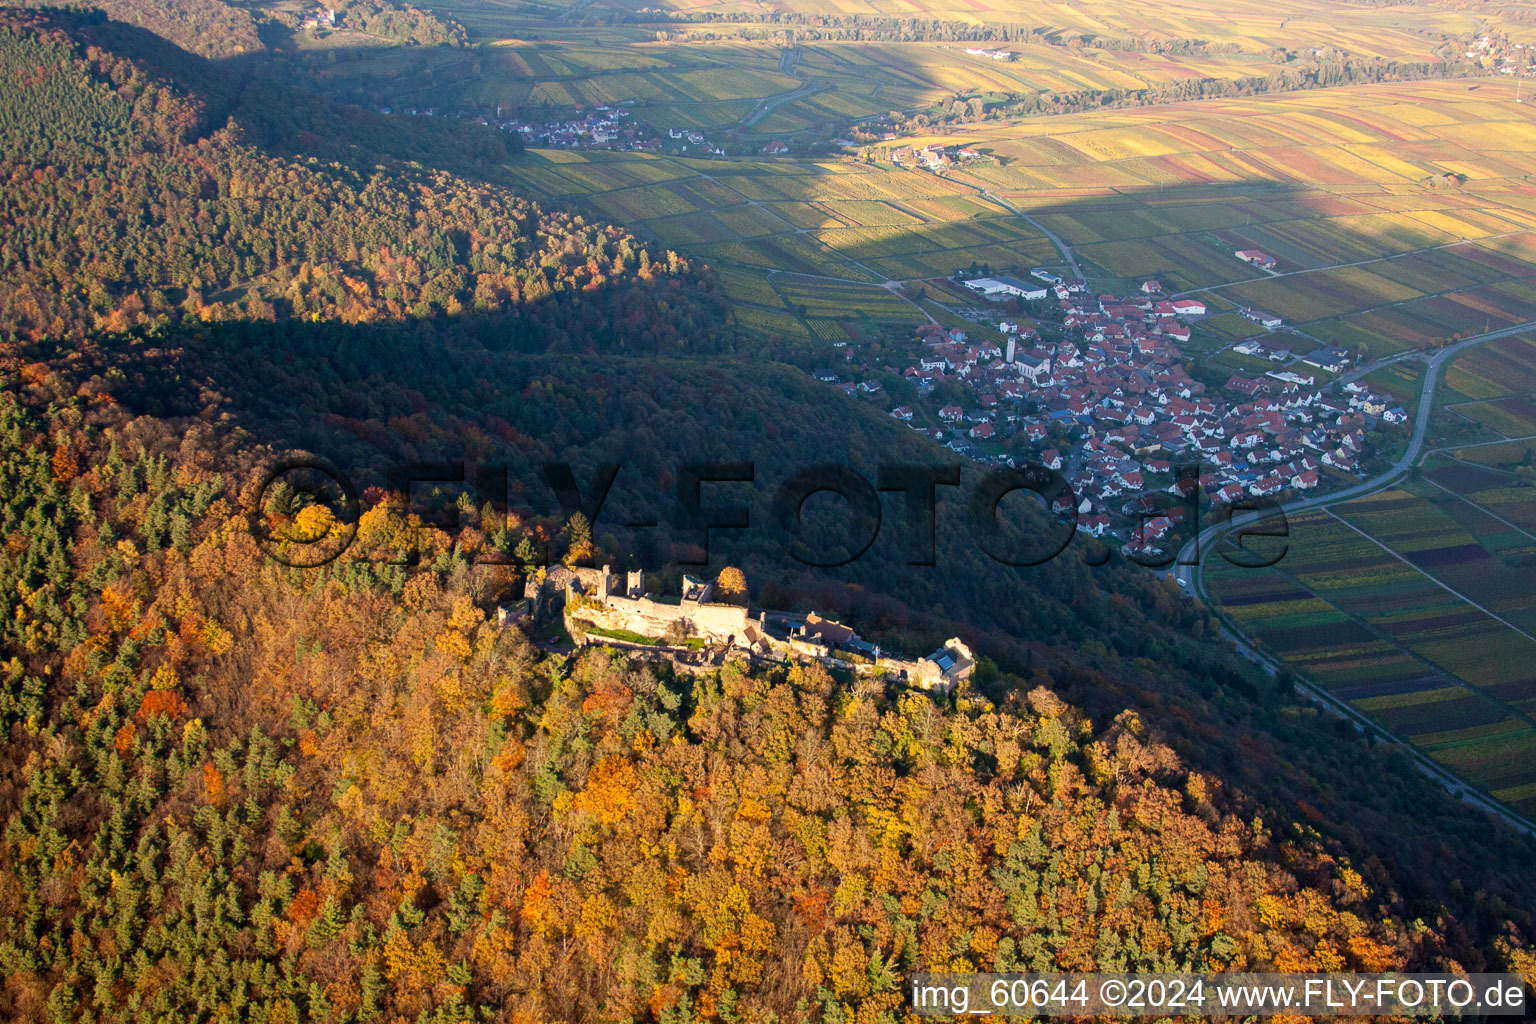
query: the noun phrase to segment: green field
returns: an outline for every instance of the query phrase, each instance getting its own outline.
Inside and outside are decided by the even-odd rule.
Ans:
[[[1276,568],[1239,570],[1216,558],[1207,568],[1206,583],[1221,612],[1264,650],[1426,753],[1430,757],[1522,814],[1536,813],[1536,598],[1525,584],[1536,555],[1532,538],[1478,508],[1423,484],[1291,518],[1289,549]]]
[[[1536,337],[1518,336],[1491,342],[1457,358],[1447,369],[1445,382],[1448,392],[1443,404],[1447,411],[1462,419],[1478,424],[1505,438],[1536,437]]]
[[[535,150],[518,158],[507,169],[523,186],[552,200],[590,207],[598,216],[621,221],[669,249],[701,255],[718,270],[722,291],[737,304],[739,323],[759,333],[826,338],[829,330],[806,321],[816,318],[859,316],[907,327],[927,320],[919,308],[883,284],[945,277],[973,263],[1023,268],[1052,260],[1056,251],[1039,232],[1009,210],[961,185],[927,174],[838,159],[816,161],[708,160],[647,154]]]
[[[1517,439],[1456,445],[1430,451],[1396,488],[1293,517],[1286,555],[1275,567],[1247,571],[1213,559],[1203,577],[1214,603],[1230,622],[1270,654],[1491,795],[1528,817],[1536,811],[1536,593],[1530,585],[1536,553],[1536,439],[1516,434]],[[1443,370],[1432,427],[1463,430],[1471,422],[1516,428],[1515,413],[1536,391],[1536,341],[1526,335],[1486,342],[1460,355]],[[1371,384],[1408,404],[1422,387],[1422,365],[1401,361],[1369,376]]]

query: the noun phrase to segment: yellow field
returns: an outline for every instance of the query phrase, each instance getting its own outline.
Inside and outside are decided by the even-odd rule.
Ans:
[[[776,271],[866,284],[939,278],[973,262],[1013,269],[1060,261],[1054,247],[1003,202],[1058,233],[1106,288],[1155,276],[1175,290],[1207,290],[1233,303],[1268,309],[1330,341],[1381,351],[1431,343],[1472,329],[1536,319],[1536,189],[1525,176],[1536,151],[1536,105],[1514,104],[1511,82],[1479,80],[1378,85],[967,126],[963,131],[872,146],[862,159],[704,161],[628,154],[529,153],[511,167],[529,189],[556,199],[585,201],[605,217],[629,223],[667,245],[758,277]],[[898,168],[887,160],[895,145],[970,145],[989,158],[935,174]],[[1239,248],[1259,248],[1277,257],[1283,276],[1274,279],[1233,258]],[[734,278],[733,295],[762,308],[786,309],[776,293]]]
[[[1477,80],[1378,85],[1027,120],[1010,125],[978,124],[936,140],[973,147],[992,159],[954,168],[948,176],[1029,212],[1108,278],[1158,277],[1179,290],[1214,288],[1231,301],[1272,311],[1328,339],[1384,352],[1497,325],[1536,319],[1529,297],[1536,284],[1536,190],[1526,176],[1536,151],[1536,108],[1515,102],[1509,81]],[[1271,279],[1231,256],[1244,247],[1275,255],[1287,277]]]
[[[657,5],[654,0],[615,2],[613,6],[633,10],[650,5],[689,11],[738,12],[768,10],[836,16],[878,14],[898,18],[922,18],[982,25],[1028,23],[1062,33],[1089,34],[1118,39],[1151,38],[1199,39],[1260,53],[1276,48],[1331,47],[1363,55],[1407,59],[1430,59],[1437,41],[1430,33],[1456,35],[1475,32],[1479,26],[1473,12],[1452,1],[1375,6],[1338,3],[1327,0],[1225,0],[1219,6],[1192,0],[1042,0],[1024,8],[1004,0],[884,0],[876,5],[857,0],[676,0]],[[1497,13],[1477,8],[1476,16],[1499,25]]]
[[[754,310],[738,318],[745,327],[770,333],[831,337],[826,323],[810,324],[809,319],[862,315],[881,322],[920,322],[924,314],[879,285],[888,280],[912,281],[946,276],[974,262],[1000,267],[1031,266],[1055,257],[1050,242],[1017,215],[963,183],[845,158],[800,161],[700,160],[603,152],[531,151],[507,167],[525,189],[550,200],[585,205],[602,218],[621,221],[667,247],[696,254],[718,268],[722,291],[740,306]],[[801,323],[799,331],[786,331],[786,317]]]

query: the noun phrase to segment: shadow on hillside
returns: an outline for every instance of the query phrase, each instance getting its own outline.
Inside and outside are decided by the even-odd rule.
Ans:
[[[291,51],[274,49],[214,59],[196,55],[145,29],[110,19],[96,10],[44,9],[28,13],[90,44],[130,58],[183,91],[200,96],[205,107],[203,134],[217,131],[233,119],[252,140],[278,155],[294,155],[340,161],[366,170],[383,157],[422,165],[497,184],[508,184],[496,168],[523,149],[521,138],[466,119],[392,117],[381,114],[365,94],[339,99],[306,54],[348,51]],[[456,55],[469,52],[453,47],[411,47],[413,55],[439,49]]]
[[[1081,545],[1030,569],[1004,566],[982,554],[968,523],[963,497],[975,492],[980,468],[965,463],[960,489],[943,488],[933,531],[909,527],[904,497],[879,497],[885,521],[867,554],[842,567],[819,568],[787,556],[794,536],[771,515],[777,490],[804,466],[835,462],[876,483],[881,464],[957,465],[963,461],[888,418],[883,405],[854,401],[783,362],[766,359],[730,331],[720,308],[683,294],[633,298],[626,285],[611,282],[599,289],[485,315],[366,325],[290,321],[189,324],[143,340],[109,339],[76,352],[80,375],[136,413],[164,419],[157,442],[218,445],[226,464],[250,471],[296,448],[331,460],[362,487],[385,484],[402,464],[459,460],[506,469],[508,503],[556,521],[564,516],[544,476],[546,462],[569,462],[586,498],[602,463],[620,467],[595,529],[598,542],[616,561],[650,569],[702,555],[701,525],[677,520],[683,463],[753,463],[752,484],[700,484],[701,507],[750,506],[751,528],[709,531],[710,565],[739,564],[763,605],[808,608],[850,618],[867,634],[915,652],[959,630],[1023,680],[1062,691],[1104,723],[1126,708],[1143,711],[1195,767],[1224,776],[1269,816],[1304,797],[1315,810],[1294,819],[1324,830],[1341,855],[1359,863],[1375,855],[1393,859],[1415,910],[1428,918],[1454,878],[1517,909],[1487,913],[1532,922],[1528,880],[1533,850],[1450,798],[1407,765],[1292,711],[1289,697],[1261,691],[1231,656],[1204,642],[1214,634],[1210,618],[1135,567],[1089,568]],[[137,31],[109,25],[108,31],[223,100],[239,120],[302,95],[278,79],[283,64],[271,55],[203,62]],[[274,123],[257,133],[276,155],[303,131],[333,132],[319,144],[346,154],[433,152],[441,140],[420,141],[414,127],[318,104],[310,111],[270,110]],[[1302,190],[1212,186],[1157,192],[1158,208],[1223,205],[1254,213],[1306,203]],[[858,549],[844,505],[818,499],[805,507],[811,547]],[[1039,542],[1054,526],[1037,506],[1018,500],[1011,540]],[[1217,230],[1206,242],[1213,255],[1243,239]],[[1171,264],[1137,269],[1147,278],[1180,272]],[[1084,202],[1062,206],[1075,217],[1104,210]],[[1402,835],[1442,837],[1404,844]],[[376,127],[386,148],[370,149]]]

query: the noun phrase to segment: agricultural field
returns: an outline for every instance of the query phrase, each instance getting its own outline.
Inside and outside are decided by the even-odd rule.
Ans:
[[[1458,448],[1449,452],[1449,456],[1459,462],[1509,471],[1519,466],[1531,464],[1536,457],[1536,443],[1529,441],[1500,441]]]
[[[581,205],[608,220],[619,220],[670,249],[700,256],[716,268],[723,292],[740,307],[756,311],[738,320],[757,332],[842,340],[828,323],[850,317],[906,327],[926,321],[928,316],[893,284],[945,277],[972,263],[1023,268],[1058,258],[1051,243],[1015,213],[961,184],[931,175],[842,159],[814,161],[701,160],[645,154],[537,150],[518,157],[507,169],[524,187],[548,200]]]
[[[737,277],[732,298],[794,318],[777,289],[763,289],[773,271],[872,285],[933,280],[973,264],[1003,269],[1060,262],[1056,248],[1009,204],[1065,240],[1096,285],[1108,290],[1156,276],[1173,291],[1199,293],[1218,310],[1244,306],[1272,311],[1315,338],[1377,357],[1536,318],[1536,192],[1528,173],[1536,148],[1536,109],[1514,102],[1509,80],[1383,84],[1016,120],[985,120],[817,159],[690,159],[635,153],[548,151],[526,154],[508,168],[516,183],[548,201],[579,205],[604,220],[630,225],[666,246],[762,279],[754,288]],[[1304,43],[1362,57],[1429,60],[1448,37],[1481,28],[1448,2],[1369,6],[1293,0],[1275,5],[1239,0],[1237,14],[1219,19],[1195,3],[1046,3],[1029,8],[1039,34],[1015,33],[1007,62],[966,53],[964,42],[851,38],[833,31],[794,40],[758,21],[650,22],[609,17],[644,6],[621,0],[586,3],[446,0],[431,6],[467,25],[477,46],[349,58],[324,71],[365,95],[376,83],[440,108],[552,112],[623,103],[637,119],[660,128],[701,129],[760,140],[775,133],[826,139],[858,119],[1008,96],[1154,88],[1180,82],[1273,74],[1276,48]],[[1018,26],[1019,12],[1005,5],[956,8],[904,0],[879,14]],[[832,16],[872,12],[840,0],[673,4],[672,9],[725,15],[778,9]],[[936,174],[893,167],[892,150],[931,142],[975,148],[983,155]],[[1482,413],[1495,430],[1536,421],[1536,411],[1514,396]],[[1240,248],[1261,248],[1279,260],[1280,274],[1268,276],[1232,256]],[[1104,40],[1202,39],[1204,47],[1110,48]]]
[[[561,107],[628,100],[652,123],[665,127],[728,127],[749,116],[758,102],[815,85],[750,125],[757,134],[790,134],[896,112],[948,107],[955,98],[1153,89],[1194,80],[1222,81],[1276,74],[1275,48],[1328,49],[1355,57],[1431,61],[1445,36],[1474,30],[1480,23],[1467,15],[1419,6],[1333,11],[1317,0],[1283,4],[1284,14],[1253,0],[1251,16],[1214,19],[1191,3],[1146,5],[1163,15],[1124,2],[1094,5],[1094,15],[1066,2],[1030,6],[1028,20],[1038,33],[1017,32],[1003,47],[1015,55],[1005,62],[966,52],[964,41],[847,37],[827,28],[793,40],[798,60],[793,69],[780,66],[785,27],[724,17],[734,11],[762,16],[774,9],[805,14],[923,17],[975,25],[1000,20],[1017,27],[1021,12],[1007,7],[962,9],[845,5],[834,0],[788,0],[770,5],[672,3],[665,6],[626,0],[491,2],[433,0],[429,8],[462,22],[481,46],[471,74],[436,74],[430,86],[462,103]],[[1126,48],[1124,40],[1202,40],[1199,48]],[[644,17],[657,9],[718,16],[718,21],[679,21]]]
[[[1089,34],[1120,39],[1201,39],[1249,53],[1264,53],[1276,48],[1329,47],[1370,56],[1423,59],[1433,56],[1438,33],[1456,35],[1477,30],[1478,23],[1471,14],[1452,3],[1405,3],[1376,6],[1331,4],[1325,0],[1288,0],[1276,3],[1246,0],[1223,4],[1220,9],[1191,0],[1154,0],[1145,4],[1122,0],[1088,4],[1059,0],[1031,4],[1025,17],[1017,5],[995,0],[961,4],[945,0],[893,0],[874,9],[887,17],[930,19],[977,24],[1030,24],[1045,27],[1060,37]],[[761,10],[834,16],[872,13],[870,5],[849,0],[769,0],[765,3],[749,3],[744,0],[644,0],[596,0],[626,10],[657,6],[679,11],[729,13]]]
[[[789,307],[810,318],[839,318],[860,313],[875,320],[893,321],[916,324],[927,319],[914,305],[883,288],[812,278],[804,278],[791,275],[778,275],[773,278],[773,283]]]
[[[432,0],[428,7],[465,25],[478,46],[470,53],[411,55],[409,68],[429,68],[410,94],[417,103],[537,110],[626,102],[647,121],[663,128],[716,129],[747,127],[760,136],[840,129],[850,122],[887,113],[948,108],[956,99],[1152,89],[1199,80],[1225,81],[1274,75],[1282,69],[1275,49],[1415,61],[1432,61],[1450,36],[1500,22],[1497,11],[1470,15],[1424,3],[1339,9],[1320,0],[1300,0],[1277,8],[1251,0],[1251,15],[1216,19],[1193,3],[1099,3],[1088,10],[1065,2],[1030,6],[1027,21],[1037,33],[1019,32],[1020,12],[1010,7],[949,9],[902,3],[877,9],[830,0],[785,0],[776,4],[704,3],[641,4],[633,0]],[[1007,62],[965,52],[967,43],[905,38],[849,38],[826,25],[790,41],[784,27],[746,20],[674,21],[638,13],[664,10],[721,16],[737,11],[761,16],[774,9],[809,14],[934,18],[971,25],[1005,22],[1013,29]],[[1141,44],[1154,39],[1179,40],[1182,46],[1157,50]],[[368,58],[370,75],[395,58]],[[757,111],[761,101],[789,96],[770,111]],[[780,63],[787,45],[797,54],[792,67]]]
[[[1004,199],[1062,237],[1106,284],[1156,276],[1169,287],[1276,313],[1317,337],[1378,356],[1536,319],[1536,194],[1527,169],[1536,149],[1536,110],[1515,102],[1512,82],[1443,81],[1341,88],[1318,92],[1035,119],[995,126],[982,122],[949,137],[991,158],[957,167],[950,176]],[[1259,248],[1278,259],[1279,273],[1263,273],[1233,257],[1235,249]]]
[[[1456,452],[1453,457],[1436,457],[1426,461],[1422,476],[1429,483],[1521,531],[1536,531],[1536,490],[1531,486],[1536,480],[1530,461],[1531,452],[1520,443],[1500,443],[1475,447]],[[1499,465],[1478,462],[1478,458],[1509,461]]]
[[[1422,391],[1424,376],[1424,366],[1415,360],[1407,363],[1400,362],[1385,366],[1365,376],[1362,381],[1376,392],[1387,395],[1404,408],[1411,408],[1417,402]]]
[[[1460,419],[1478,424],[1505,438],[1536,437],[1536,335],[1522,335],[1480,345],[1467,354],[1458,357],[1446,370],[1445,385],[1448,390],[1442,408]]]
[[[1063,238],[1098,284],[1109,288],[1156,276],[1171,290],[1203,294],[1214,308],[1253,307],[1276,313],[1314,337],[1378,357],[1536,318],[1536,193],[1522,162],[1536,155],[1536,109],[1514,103],[1509,83],[1450,81],[1346,88],[1310,93],[1028,120],[899,143],[943,142],[977,148],[986,158],[937,174],[900,168],[889,161],[895,142],[864,151],[867,159],[699,160],[624,153],[534,152],[509,168],[531,190],[554,200],[582,202],[604,217],[634,225],[668,246],[760,274],[776,271],[872,284],[931,280],[973,263],[1004,269],[1057,261],[1055,247],[1007,204]],[[1277,256],[1281,272],[1268,275],[1234,258],[1234,249],[1252,247]],[[1536,415],[1516,397],[1486,414],[1511,429]],[[1249,333],[1230,315],[1232,336]]]
[[[716,129],[742,126],[759,102],[813,85],[815,90],[793,98],[750,126],[755,135],[790,134],[847,123],[888,112],[946,106],[957,96],[994,96],[1089,90],[1140,90],[1196,79],[1230,80],[1275,72],[1275,65],[1263,54],[1240,52],[1178,55],[1062,45],[1039,40],[1014,44],[1015,59],[1003,62],[969,54],[957,43],[819,40],[796,45],[796,61],[786,74],[782,34],[760,25],[666,23],[659,39],[656,27],[643,24],[572,24],[558,6],[529,3],[469,3],[464,0],[441,0],[430,7],[463,23],[479,45],[471,54],[411,55],[432,69],[412,97],[419,102],[531,111],[626,102],[645,121],[663,128]],[[389,67],[389,58],[379,56],[365,65],[371,75]],[[336,70],[343,77],[362,68]]]
[[[1494,797],[1527,816],[1536,811],[1536,597],[1525,584],[1536,553],[1536,539],[1480,509],[1422,482],[1291,519],[1288,551],[1275,568],[1239,569],[1215,558],[1204,575],[1217,607],[1260,647]]]
[[[1536,441],[1535,430],[1512,439],[1456,444],[1430,451],[1408,477],[1389,490],[1291,517],[1287,550],[1276,566],[1241,570],[1214,559],[1203,576],[1215,606],[1264,650],[1519,813],[1536,814],[1536,590],[1529,585],[1536,564]],[[1445,367],[1432,426],[1467,422],[1469,408],[1482,417],[1477,422],[1514,426],[1479,411],[1532,400],[1536,386],[1536,335],[1501,339],[1476,346]],[[1381,368],[1368,379],[1406,403],[1422,386],[1423,368],[1411,361]]]
[[[825,86],[821,93],[780,107],[775,124],[757,126],[762,131],[795,131],[820,123],[874,116],[889,111],[947,105],[957,96],[1019,95],[1040,92],[1072,93],[1082,90],[1140,90],[1195,78],[1224,80],[1271,73],[1274,68],[1257,55],[1183,56],[1043,45],[1014,44],[1015,60],[1001,62],[965,53],[963,44],[921,42],[856,42],[825,41],[801,45],[795,74]]]

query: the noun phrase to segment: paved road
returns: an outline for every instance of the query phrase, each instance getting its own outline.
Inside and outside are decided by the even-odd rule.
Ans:
[[[1441,366],[1471,347],[1536,329],[1536,320],[1468,338],[1438,350],[1430,357],[1416,413],[1414,432],[1402,456],[1389,468],[1376,476],[1346,488],[1292,503],[1283,508],[1284,513],[1290,514],[1371,494],[1384,489],[1407,471],[1419,459],[1428,427]],[[1257,522],[1271,514],[1261,511],[1234,516],[1229,523],[1215,529],[1202,532],[1199,541],[1202,554],[1224,535],[1242,527]],[[1405,353],[1372,364],[1343,379],[1350,380],[1390,363],[1423,353]],[[1198,583],[1199,564],[1180,566],[1179,574],[1186,584]],[[1180,550],[1180,562],[1192,561],[1194,539]]]
[[[984,194],[1009,210],[1047,237],[1058,250],[1070,268],[1075,279],[1086,281],[1086,276],[1076,260],[1072,248],[1059,236],[1031,216],[1019,210],[1006,200],[989,192],[984,192]]]
[[[1476,345],[1536,329],[1535,321],[1467,338],[1430,354],[1416,414],[1414,432],[1403,454],[1391,467],[1374,477],[1338,491],[1295,502],[1282,509],[1287,515],[1372,494],[1391,485],[1419,460],[1431,416],[1440,369],[1447,362]],[[1414,759],[1422,772],[1440,782],[1451,794],[1498,817],[1525,834],[1536,836],[1536,830],[1529,822],[1488,798],[1351,706],[1299,677],[1295,685],[1306,697],[1354,723],[1360,729],[1402,746]],[[1175,570],[1181,587],[1210,604],[1204,585],[1203,568],[1212,547],[1223,536],[1264,519],[1273,513],[1255,512],[1236,516],[1227,524],[1200,533],[1181,548]],[[1279,673],[1282,663],[1253,647],[1248,640],[1222,624],[1222,634],[1232,641],[1241,655],[1262,666],[1271,676]],[[1405,353],[1362,367],[1347,379],[1359,377],[1378,367],[1407,358],[1427,356],[1427,352]]]
[[[796,78],[802,82],[801,86],[795,90],[761,100],[751,113],[740,122],[739,128],[749,128],[756,125],[775,109],[785,103],[810,96],[822,90],[822,84],[814,81],[807,81],[794,74],[793,69],[798,60],[802,51],[798,48],[784,50],[779,66],[779,72]]]
[[[972,189],[982,196],[1002,206],[1046,236],[1060,253],[1075,278],[1086,281],[1086,277],[1077,262],[1071,246],[1059,236],[1000,196],[983,187],[958,178],[946,177],[945,180]]]

